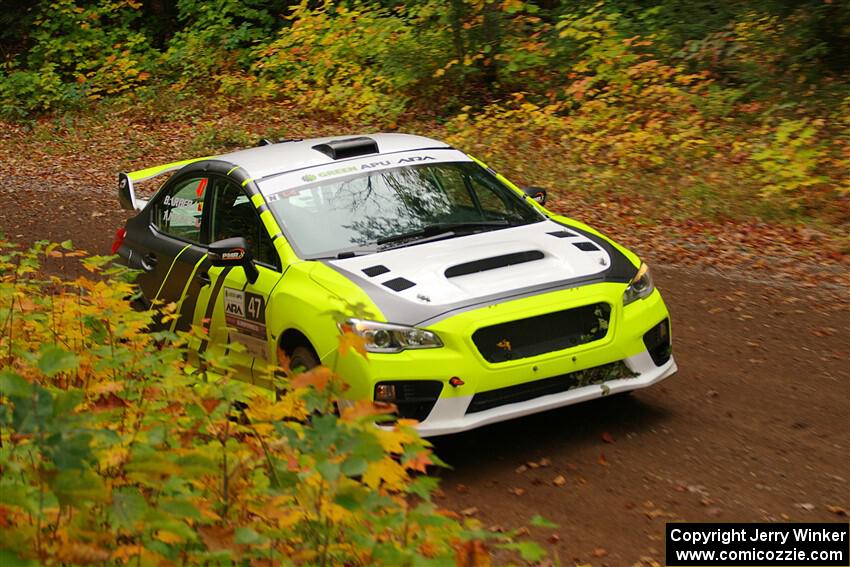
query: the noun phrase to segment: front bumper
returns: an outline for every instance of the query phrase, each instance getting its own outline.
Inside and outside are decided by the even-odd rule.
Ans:
[[[444,385],[432,409],[417,427],[422,436],[433,436],[454,433],[538,412],[582,402],[603,396],[651,386],[675,373],[677,367],[672,357],[657,365],[643,340],[646,332],[670,317],[658,290],[648,297],[622,307],[623,285],[604,283],[528,297],[460,313],[427,327],[439,335],[445,346],[441,348],[407,351],[391,354],[371,354],[366,358],[351,354],[324,361],[335,365],[339,374],[351,384],[346,396],[351,399],[373,399],[375,385],[380,382],[417,381],[439,381]],[[552,312],[559,309],[599,303],[608,302],[612,309],[608,332],[604,338],[570,348],[514,360],[489,363],[472,342],[473,333],[482,327]],[[470,411],[470,404],[476,394],[524,385],[532,386],[540,381],[612,364],[623,362],[636,376],[608,380],[602,385],[595,383],[477,411]],[[452,377],[459,377],[464,383],[456,388],[448,384]]]
[[[675,373],[678,369],[672,356],[665,366],[656,367],[648,353],[644,352],[628,358],[624,362],[632,371],[640,374],[635,377],[613,380],[604,383],[605,387],[595,384],[577,388],[556,394],[546,395],[526,401],[504,405],[485,411],[468,414],[466,412],[473,396],[449,397],[439,398],[429,416],[417,426],[420,436],[427,437],[455,433],[548,410],[575,404],[609,395],[625,392],[654,385]]]

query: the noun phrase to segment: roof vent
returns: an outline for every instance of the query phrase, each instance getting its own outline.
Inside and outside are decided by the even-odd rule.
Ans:
[[[336,160],[377,153],[379,152],[378,145],[374,139],[366,137],[356,137],[339,140],[335,140],[313,146],[313,149],[318,151],[328,156],[332,159]]]

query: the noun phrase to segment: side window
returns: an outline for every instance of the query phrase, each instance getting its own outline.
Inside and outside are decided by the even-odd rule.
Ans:
[[[204,202],[208,183],[208,178],[192,178],[176,183],[155,205],[153,212],[153,223],[162,232],[186,240],[197,243],[206,243],[205,235],[202,231],[202,222]]]
[[[226,179],[216,179],[215,184],[215,191],[210,218],[210,226],[211,242],[233,237],[244,237],[247,241],[253,257],[258,262],[274,267],[279,267],[277,255],[268,232],[260,219],[255,207],[240,186]]]

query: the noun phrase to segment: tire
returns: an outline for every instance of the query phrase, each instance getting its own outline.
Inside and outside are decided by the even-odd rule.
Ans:
[[[299,369],[303,371],[312,369],[320,365],[317,355],[314,352],[310,347],[302,346],[296,346],[293,350],[290,356],[289,364],[291,369],[295,371]]]

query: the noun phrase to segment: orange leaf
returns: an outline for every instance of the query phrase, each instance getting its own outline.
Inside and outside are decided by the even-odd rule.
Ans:
[[[363,417],[391,413],[396,409],[394,404],[382,402],[375,402],[368,400],[359,400],[351,405],[341,409],[341,418],[346,421],[355,421]]]
[[[213,552],[227,550],[231,548],[233,544],[234,528],[227,526],[220,526],[207,525],[199,526],[197,530],[203,541],[209,550]]]
[[[408,460],[405,464],[409,469],[418,471],[425,473],[428,465],[433,464],[431,460],[427,451],[422,451],[416,455],[412,458]]]
[[[75,542],[69,542],[62,546],[57,555],[60,560],[64,562],[83,564],[101,564],[109,560],[111,555],[109,551],[102,548],[87,544]]]
[[[291,383],[294,388],[306,388],[313,385],[318,391],[323,391],[333,376],[332,372],[327,367],[319,366],[309,371],[299,374],[292,379]]]
[[[347,355],[350,350],[353,349],[358,353],[367,358],[366,342],[364,338],[352,332],[346,332],[340,337],[338,349],[342,355]]]

